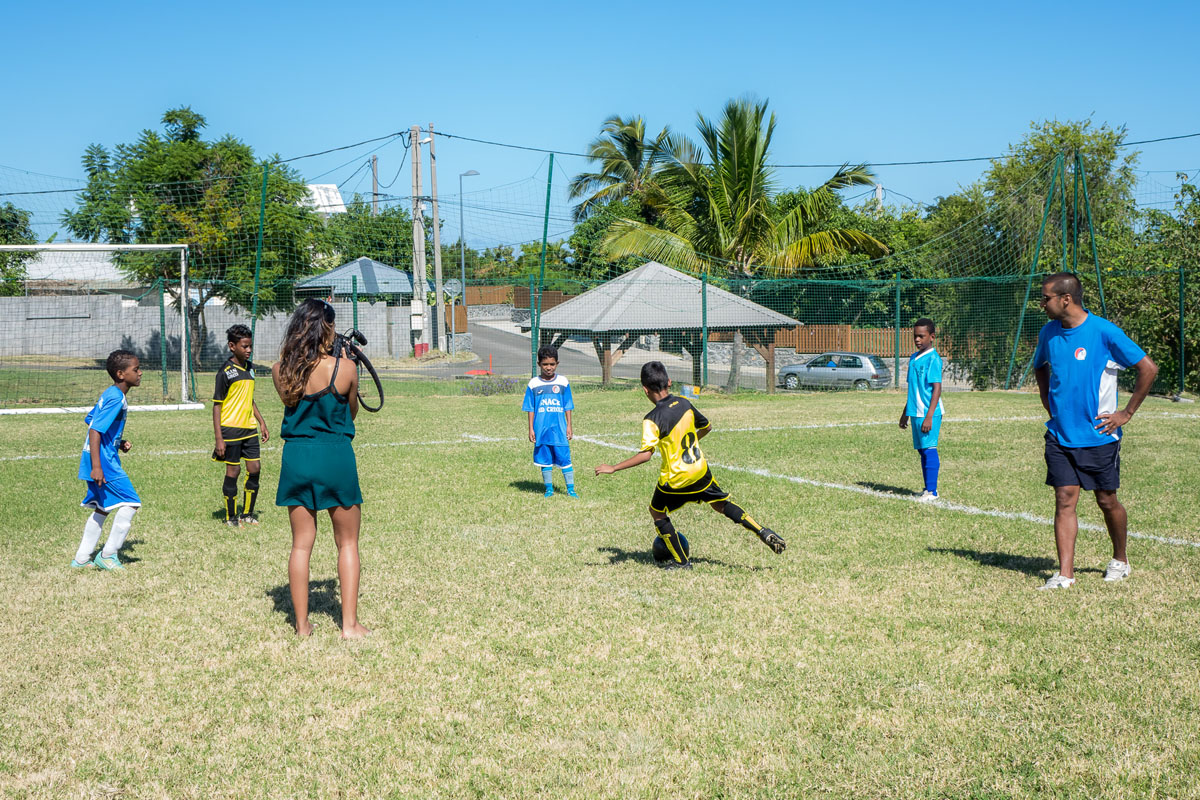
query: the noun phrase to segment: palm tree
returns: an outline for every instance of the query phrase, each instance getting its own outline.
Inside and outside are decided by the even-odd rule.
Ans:
[[[841,228],[808,232],[811,227],[839,202],[836,192],[846,187],[873,184],[874,175],[867,165],[844,166],[779,219],[772,212],[776,188],[768,158],[776,121],[773,113],[768,116],[767,103],[741,99],[728,101],[718,122],[698,115],[699,146],[685,137],[670,136],[660,154],[663,165],[653,182],[646,187],[647,200],[659,217],[661,228],[628,218],[615,221],[601,243],[608,258],[637,255],[695,273],[727,272],[737,275],[789,275],[814,264],[817,257],[856,251],[877,257],[889,252],[885,244],[860,230]],[[736,387],[741,334],[735,334],[730,386]]]
[[[600,164],[598,172],[582,173],[573,178],[569,187],[569,199],[574,200],[583,199],[573,210],[574,221],[580,222],[592,215],[601,206],[611,201],[639,195],[644,192],[651,183],[659,165],[659,156],[670,132],[665,127],[653,141],[647,141],[645,121],[640,115],[627,120],[615,115],[604,121],[601,134],[587,147],[588,159]]]

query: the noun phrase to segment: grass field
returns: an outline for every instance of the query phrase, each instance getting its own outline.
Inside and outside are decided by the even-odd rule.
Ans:
[[[1065,592],[1034,591],[1054,569],[1052,530],[1044,520],[1053,511],[1041,456],[1041,410],[1035,394],[949,394],[942,436],[942,508],[911,502],[921,478],[908,433],[895,429],[902,397],[893,393],[711,396],[697,402],[717,428],[703,445],[718,478],[753,515],[788,539],[788,552],[777,558],[751,535],[700,506],[672,517],[690,540],[697,567],[690,573],[658,571],[648,556],[653,533],[646,511],[658,463],[597,479],[590,467],[633,450],[647,402],[639,391],[577,392],[575,456],[581,499],[543,498],[516,396],[466,397],[455,384],[394,384],[383,414],[359,416],[358,458],[364,496],[362,621],[375,632],[361,644],[340,642],[333,543],[325,523],[312,564],[314,637],[297,641],[289,624],[287,517],[273,506],[281,408],[260,385],[260,403],[274,435],[264,455],[263,525],[233,532],[217,525],[222,471],[207,459],[212,443],[209,411],[132,414],[126,432],[135,449],[123,459],[143,498],[119,574],[67,569],[85,519],[75,474],[83,427],[78,417],[3,418],[0,494],[8,517],[0,544],[0,792],[5,797],[79,798],[846,797],[1200,797],[1200,547],[1141,538],[1130,541],[1133,578],[1111,586],[1100,579],[1110,553],[1106,534],[1087,529],[1079,536],[1077,586]],[[1151,398],[1127,429],[1122,492],[1134,532],[1166,539],[1200,541],[1197,407]],[[1102,519],[1087,495],[1081,520],[1097,526]]]

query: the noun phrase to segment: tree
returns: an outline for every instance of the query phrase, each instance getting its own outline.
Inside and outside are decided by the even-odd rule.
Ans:
[[[318,239],[318,250],[323,254],[322,265],[330,269],[355,258],[366,257],[402,270],[410,270],[412,266],[412,219],[410,213],[401,206],[388,206],[373,216],[369,203],[356,193],[344,212],[330,215]]]
[[[582,201],[572,210],[576,223],[585,220],[609,203],[641,196],[650,186],[658,169],[670,131],[665,127],[652,141],[647,141],[644,117],[636,116],[628,120],[615,115],[604,121],[601,134],[588,145],[587,152],[589,160],[600,163],[599,171],[577,175],[569,184],[569,199]]]
[[[248,145],[229,135],[210,142],[202,138],[206,118],[188,107],[167,110],[161,119],[165,136],[148,129],[133,144],[118,144],[111,152],[99,144],[90,145],[81,158],[89,181],[77,199],[77,207],[64,213],[63,224],[75,235],[91,242],[189,245],[188,263],[194,298],[187,303],[193,358],[197,360],[208,336],[202,311],[214,296],[247,309],[253,304],[263,166]],[[315,234],[321,223],[314,211],[303,204],[308,197],[305,182],[291,168],[273,163],[269,165],[258,299],[260,311],[291,305],[291,284],[296,276],[310,270]],[[117,264],[129,277],[146,283],[165,278],[174,304],[180,305],[178,261],[139,254],[121,254]]]
[[[17,207],[10,202],[5,202],[0,207],[0,244],[11,245],[36,244],[37,238],[30,224],[31,216],[29,212]],[[33,257],[33,253],[0,252],[0,296],[17,296],[23,293],[23,282],[26,276],[24,264]]]
[[[741,99],[728,102],[716,122],[698,114],[699,146],[684,137],[670,136],[661,171],[647,190],[647,202],[657,212],[662,228],[628,217],[613,222],[602,244],[609,258],[639,255],[694,273],[715,273],[738,279],[760,275],[789,275],[814,264],[818,257],[849,251],[878,256],[889,252],[883,243],[858,229],[846,228],[813,229],[813,223],[841,203],[836,191],[852,186],[873,184],[873,174],[867,166],[844,166],[820,186],[797,199],[796,206],[777,218],[772,212],[776,189],[768,155],[776,123],[774,113],[768,115],[767,103]],[[735,333],[729,387],[737,387],[741,332]]]

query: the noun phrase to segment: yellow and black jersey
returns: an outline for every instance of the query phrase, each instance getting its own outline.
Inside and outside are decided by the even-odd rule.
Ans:
[[[248,361],[245,368],[240,367],[231,357],[224,364],[217,374],[213,402],[220,405],[220,422],[222,437],[225,441],[236,441],[257,435],[256,421],[253,412],[253,402],[255,377],[253,364]]]
[[[708,471],[708,466],[698,442],[698,433],[711,427],[709,421],[685,398],[669,395],[655,405],[655,408],[644,417],[641,451],[659,450],[661,458],[659,485],[676,489],[687,486],[704,477]]]

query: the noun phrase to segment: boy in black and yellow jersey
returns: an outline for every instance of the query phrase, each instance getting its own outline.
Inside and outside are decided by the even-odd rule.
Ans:
[[[238,324],[227,329],[228,346],[231,354],[217,374],[213,402],[213,418],[215,441],[213,460],[223,462],[226,468],[223,490],[226,511],[225,524],[234,527],[244,524],[257,524],[254,507],[259,487],[261,459],[259,441],[265,442],[270,438],[267,426],[253,399],[255,378],[253,365],[249,360],[252,350],[252,334],[247,326]],[[246,461],[247,475],[241,514],[237,514],[237,485],[241,461]]]
[[[641,380],[644,392],[656,407],[644,417],[641,452],[615,465],[602,464],[595,468],[596,475],[608,474],[648,462],[656,449],[661,455],[660,476],[650,504],[650,513],[660,537],[674,560],[665,563],[665,568],[690,568],[691,564],[668,514],[691,502],[702,502],[754,533],[778,555],[786,549],[785,541],[772,530],[761,526],[729,499],[729,494],[717,485],[698,442],[712,430],[710,423],[687,399],[669,394],[670,381],[662,362],[652,361],[642,365]]]

